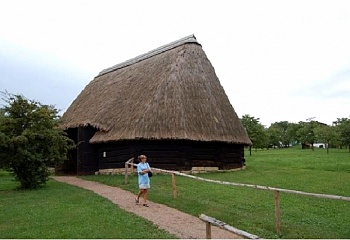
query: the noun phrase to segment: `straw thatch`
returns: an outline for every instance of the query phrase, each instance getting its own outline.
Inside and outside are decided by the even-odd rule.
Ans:
[[[91,125],[98,130],[91,139],[89,143],[99,143],[123,140],[144,139],[177,139],[201,141],[215,141],[248,145],[252,144],[243,126],[230,103],[228,98],[215,73],[214,69],[196,38],[191,35],[125,62],[104,70],[90,82],[74,101],[64,114],[62,127],[65,129]]]

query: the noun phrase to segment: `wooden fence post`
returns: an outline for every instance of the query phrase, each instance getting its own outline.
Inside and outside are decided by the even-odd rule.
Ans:
[[[128,184],[128,162],[126,162],[125,165],[125,179],[124,183],[127,184]]]
[[[134,172],[134,158],[132,158],[131,161],[131,166],[130,164],[131,170],[131,174],[135,173]]]
[[[211,239],[211,223],[210,222],[206,222],[206,239]]]
[[[176,181],[176,176],[173,172],[172,174],[172,188],[173,198],[175,199],[177,196]]]
[[[281,236],[281,224],[280,207],[280,203],[279,192],[277,189],[275,192],[275,208],[276,224],[276,230],[278,235]]]

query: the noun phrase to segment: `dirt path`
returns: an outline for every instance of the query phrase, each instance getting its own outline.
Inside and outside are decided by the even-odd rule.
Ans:
[[[90,190],[108,199],[123,209],[138,215],[154,223],[161,228],[183,239],[202,239],[206,238],[206,232],[205,223],[198,218],[169,207],[165,205],[156,203],[149,201],[150,208],[144,207],[141,205],[137,205],[134,203],[135,195],[122,189],[101,184],[102,183],[93,182],[70,176],[56,176],[52,177],[57,181],[66,183]],[[242,237],[220,228],[212,226],[212,238],[221,239],[242,239]]]

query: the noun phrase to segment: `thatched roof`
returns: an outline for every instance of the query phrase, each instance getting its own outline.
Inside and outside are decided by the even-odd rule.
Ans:
[[[91,143],[105,142],[132,139],[180,139],[202,141],[219,141],[249,145],[251,143],[243,126],[230,103],[228,98],[215,73],[214,69],[196,38],[192,35],[161,47],[142,55],[102,71],[91,81],[73,102],[62,117],[63,122],[62,127],[65,129],[91,125],[99,130],[91,139]]]

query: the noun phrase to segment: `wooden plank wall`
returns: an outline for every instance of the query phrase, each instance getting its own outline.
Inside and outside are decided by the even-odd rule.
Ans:
[[[79,175],[88,174],[92,174],[100,169],[120,168],[124,168],[125,161],[133,157],[137,160],[137,156],[144,153],[148,158],[150,165],[157,168],[171,170],[188,171],[195,167],[216,167],[220,169],[230,169],[242,167],[244,156],[244,145],[230,144],[218,142],[206,142],[182,140],[131,140],[100,144],[90,144],[89,141],[95,133],[96,129],[89,126],[70,129],[67,132],[70,138],[74,140],[77,145],[77,149],[70,152],[69,156],[66,162],[56,168],[57,173],[75,174]]]
[[[123,168],[126,160],[134,157],[136,160],[138,155],[142,154],[146,155],[151,166],[158,168],[172,170],[191,170],[192,167],[200,166],[217,167],[220,169],[229,169],[241,167],[244,156],[244,147],[241,145],[210,142],[199,142],[179,140],[137,140],[132,141],[123,141],[112,143],[99,145],[98,148],[99,169],[118,168]]]
[[[98,170],[98,150],[96,145],[93,145],[89,143],[89,141],[95,133],[96,131],[95,129],[89,126],[90,127],[80,127],[78,128],[77,145],[77,175],[92,174]]]

